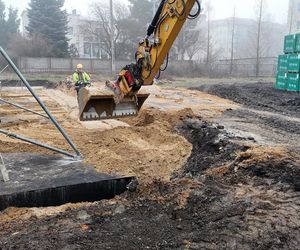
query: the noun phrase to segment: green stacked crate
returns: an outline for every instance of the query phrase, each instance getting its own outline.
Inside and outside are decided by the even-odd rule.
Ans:
[[[295,46],[294,44],[295,47],[294,52],[299,53],[300,53],[300,34],[299,33],[295,35]]]
[[[300,54],[289,54],[288,57],[288,67],[287,71],[292,73],[296,73],[300,72]]]
[[[287,35],[286,37],[285,35],[284,48],[284,53],[288,54],[289,53],[294,53],[296,48],[296,35]]]
[[[279,55],[278,60],[278,64],[277,71],[280,72],[287,72],[288,70],[288,55]]]
[[[279,72],[277,73],[276,86],[275,85],[276,89],[286,90],[287,88],[287,73],[283,72]]]
[[[275,87],[278,89],[292,91],[300,91],[300,82],[299,78],[300,74],[300,32],[299,34],[287,35],[284,40],[284,51],[285,55],[279,55],[278,59],[277,74],[276,83]]]
[[[299,91],[299,85],[300,87],[299,82],[300,82],[299,79],[299,73],[289,73],[287,77],[287,90],[290,91]]]

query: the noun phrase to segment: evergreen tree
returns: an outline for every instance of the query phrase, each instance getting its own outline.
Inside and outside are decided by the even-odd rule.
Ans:
[[[18,12],[17,10],[12,8],[13,7],[9,7],[8,12],[8,17],[6,22],[7,28],[7,30],[9,34],[15,34],[19,33],[20,19],[18,17]]]
[[[0,35],[1,33],[0,38],[0,46],[5,47],[6,39],[6,22],[5,17],[6,19],[5,10],[5,4],[0,0]]]
[[[68,43],[69,41],[67,37],[68,29],[68,19],[66,11],[62,9],[64,5],[64,0],[31,0],[28,11],[29,25],[26,27],[31,36],[37,35],[48,41],[52,46],[52,56],[61,57],[65,57],[69,56],[69,48]]]
[[[2,26],[3,22],[5,22],[5,16],[6,18],[5,11],[5,5],[3,1],[1,0],[0,1],[0,21]]]
[[[14,35],[19,33],[19,29],[20,21],[18,18],[18,11],[14,9],[11,6],[8,10],[8,18],[6,15],[6,7],[4,3],[0,0],[0,46],[6,48],[9,43],[9,42]]]

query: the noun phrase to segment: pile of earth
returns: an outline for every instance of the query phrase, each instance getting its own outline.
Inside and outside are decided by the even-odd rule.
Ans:
[[[176,127],[175,131],[183,131],[189,141],[193,143],[192,153],[181,171],[185,176],[176,174],[171,182],[163,180],[155,180],[151,183],[142,184],[136,193],[127,193],[113,201],[103,201],[96,204],[87,205],[77,208],[71,208],[58,214],[41,217],[34,217],[24,220],[16,220],[5,224],[6,231],[0,231],[0,248],[37,249],[55,248],[60,249],[130,249],[297,249],[300,243],[300,195],[299,190],[300,162],[294,159],[285,149],[279,148],[244,147],[228,134],[219,126],[206,123],[202,121],[186,119],[184,124]],[[180,204],[179,200],[183,201],[185,196],[185,202]],[[0,227],[4,228],[1,220]]]

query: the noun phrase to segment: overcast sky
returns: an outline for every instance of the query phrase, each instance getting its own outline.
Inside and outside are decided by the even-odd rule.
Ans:
[[[236,3],[236,11],[238,17],[251,18],[254,14],[254,10],[255,0],[204,0],[207,1],[211,1],[214,9],[214,19],[226,18],[227,17],[232,16],[234,3]],[[287,18],[288,6],[288,0],[265,0],[266,2],[268,14],[270,15],[273,21],[281,23],[286,23]],[[89,5],[94,2],[101,1],[101,2],[105,1],[109,2],[109,0],[65,0],[65,6],[69,13],[73,9],[77,9],[79,13],[80,13],[86,16],[89,15]],[[18,8],[22,12],[27,7],[29,0],[4,0],[7,6],[11,5],[16,8]],[[125,3],[127,3],[127,0],[119,0]]]

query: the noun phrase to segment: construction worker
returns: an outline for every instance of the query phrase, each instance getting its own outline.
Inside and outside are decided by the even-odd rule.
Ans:
[[[75,86],[75,88],[78,94],[79,91],[82,87],[91,86],[90,77],[87,73],[83,71],[83,65],[78,63],[76,71],[73,75],[73,82]]]

